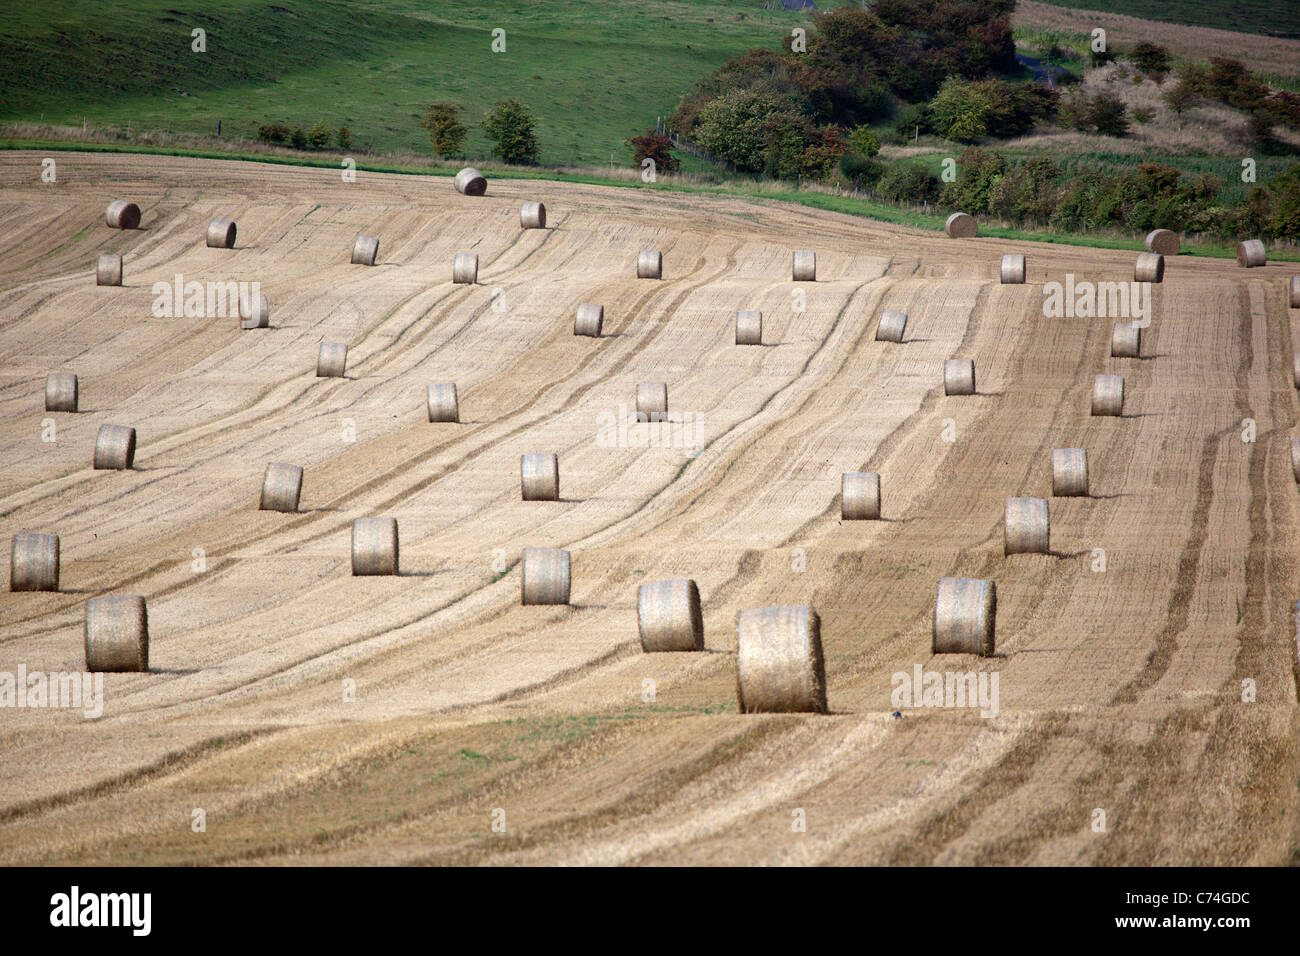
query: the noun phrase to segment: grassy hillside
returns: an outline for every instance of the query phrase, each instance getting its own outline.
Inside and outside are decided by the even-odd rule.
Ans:
[[[1273,36],[1300,38],[1300,5],[1288,0],[1043,0],[1048,4],[1065,8],[1088,10],[1186,25],[1208,27]],[[1165,42],[1160,36],[1148,38],[1157,43]],[[1226,55],[1240,55],[1240,51],[1224,51]]]
[[[65,125],[116,126],[211,134],[221,119],[225,136],[251,136],[262,122],[279,121],[306,128],[319,120],[332,127],[348,125],[358,145],[377,150],[428,149],[418,122],[424,104],[448,98],[464,105],[470,155],[487,155],[488,147],[477,126],[494,101],[511,96],[525,101],[537,115],[543,161],[601,163],[628,161],[624,138],[639,132],[675,106],[683,90],[740,50],[759,45],[773,48],[805,17],[784,11],[765,12],[758,0],[601,0],[549,0],[545,3],[495,0],[467,4],[430,0],[210,0],[189,6],[184,0],[124,0],[105,6],[76,0],[8,0],[0,6],[0,118]],[[191,53],[191,30],[206,30],[207,53]],[[506,52],[491,52],[492,29],[506,30]]]

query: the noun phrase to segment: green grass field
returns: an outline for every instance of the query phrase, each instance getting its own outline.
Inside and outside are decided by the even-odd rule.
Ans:
[[[1300,38],[1300,5],[1290,0],[1045,0],[1053,6],[1102,12],[1186,25],[1208,27],[1273,36]],[[1225,55],[1234,56],[1239,52],[1225,51]]]
[[[418,121],[427,103],[448,98],[464,105],[469,157],[488,156],[489,147],[478,126],[492,103],[510,96],[524,101],[537,115],[543,162],[568,163],[629,163],[625,138],[642,132],[675,107],[683,91],[735,53],[753,46],[779,47],[782,38],[808,18],[782,10],[766,13],[758,0],[604,0],[598,4],[577,0],[481,0],[470,5],[431,0],[214,0],[188,8],[176,0],[123,0],[107,5],[75,0],[6,0],[0,9],[0,119],[105,128],[126,127],[211,135],[221,120],[223,136],[252,138],[260,124],[273,120],[308,129],[315,122],[349,127],[358,146],[378,151],[430,148]],[[191,52],[191,30],[205,29],[207,53]],[[492,30],[505,29],[506,51],[493,53]]]

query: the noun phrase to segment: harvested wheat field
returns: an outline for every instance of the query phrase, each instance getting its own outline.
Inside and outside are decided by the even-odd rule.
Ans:
[[[1111,357],[1112,319],[1044,318],[1044,282],[1065,277],[1130,282],[1134,253],[929,234],[799,207],[658,191],[490,179],[484,197],[459,195],[450,179],[396,176],[177,158],[60,154],[58,185],[39,183],[40,155],[8,152],[0,161],[0,538],[26,532],[60,536],[58,591],[0,591],[0,672],[81,672],[87,599],[114,592],[146,598],[149,672],[105,673],[103,716],[31,705],[0,710],[0,863],[865,864],[1277,864],[1291,860],[1299,836],[1295,588],[1300,522],[1288,444],[1298,416],[1286,287],[1297,266],[1170,258],[1137,357]],[[740,714],[737,705],[737,615],[771,605],[809,606],[819,615],[828,713]],[[946,576],[996,582],[996,638],[992,656],[932,653],[936,587]],[[692,578],[702,603],[704,651],[644,653],[637,628],[640,585]],[[153,285],[183,281],[257,281],[271,305],[269,328],[241,329],[240,317],[155,317]],[[893,675],[916,669],[997,676],[997,708],[897,706]],[[520,560],[526,547],[570,552],[568,604],[521,604]],[[393,518],[401,531],[396,574],[352,575],[353,522]],[[1048,499],[1051,551],[1005,555],[1006,499]],[[664,383],[672,401],[656,447],[637,447],[636,389],[642,382]],[[519,462],[527,454],[555,454],[563,474],[556,500],[522,500]],[[841,521],[842,475],[881,475],[880,519]],[[303,469],[297,510],[258,510],[270,462]],[[1087,451],[1088,496],[1052,497],[1052,450]],[[133,468],[91,469],[102,424],[135,428]],[[44,381],[58,371],[78,375],[77,412],[45,412]],[[1095,376],[1123,376],[1122,415],[1089,414]],[[971,359],[980,372],[975,394],[944,395],[947,359]],[[459,421],[429,421],[428,386],[455,383]],[[141,205],[139,229],[108,229],[104,207],[118,197]],[[573,335],[573,315],[584,301],[605,307],[600,337]],[[762,346],[735,345],[735,314],[762,310]],[[348,346],[342,377],[316,377],[321,341]],[[239,223],[234,248],[208,248],[204,233],[214,217]],[[124,256],[123,286],[95,285],[98,255]],[[907,313],[902,342],[875,340],[883,309]],[[792,282],[791,253],[816,251],[816,282]],[[1027,255],[1025,284],[999,283],[1003,254]],[[374,267],[349,262],[358,234],[379,238]],[[452,283],[455,255],[478,256],[477,284]],[[545,202],[546,228],[520,229],[521,202]],[[637,254],[662,251],[662,279],[637,279]]]

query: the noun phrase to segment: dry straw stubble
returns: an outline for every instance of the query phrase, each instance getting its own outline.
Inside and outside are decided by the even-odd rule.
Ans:
[[[85,658],[87,670],[93,672],[141,672],[149,670],[149,646],[148,616],[145,599],[139,595],[113,594],[89,599],[86,604],[85,631]]]
[[[825,670],[820,634],[820,621],[817,612],[809,606],[772,606],[739,611],[737,622],[737,696],[740,713],[789,712],[827,712]]]
[[[689,579],[673,579],[641,585],[638,591],[638,626],[643,652],[702,651],[704,647],[701,603],[696,581]]]

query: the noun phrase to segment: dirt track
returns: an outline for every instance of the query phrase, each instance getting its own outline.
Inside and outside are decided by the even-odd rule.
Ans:
[[[963,241],[791,206],[561,184],[495,181],[481,200],[455,195],[448,180],[373,175],[169,158],[57,154],[59,183],[41,185],[39,154],[0,156],[0,540],[22,529],[62,535],[62,593],[0,593],[0,671],[80,671],[85,599],[119,590],[149,598],[152,674],[107,674],[104,717],[46,709],[0,709],[0,862],[1280,864],[1292,860],[1300,831],[1295,623],[1297,506],[1287,443],[1298,412],[1284,284],[1295,265],[1171,260],[1139,360],[1109,358],[1110,320],[1043,318],[1045,280],[1131,280],[1133,253],[979,239]],[[735,713],[735,615],[745,607],[808,603],[821,613],[831,716],[754,716]],[[932,656],[929,630],[939,577],[993,577],[999,588],[997,657]],[[693,576],[705,603],[706,653],[642,655],[634,602],[640,582]],[[1094,498],[1050,500],[1053,556],[1003,556],[1003,498],[1050,495],[1050,450],[1086,447]],[[645,380],[667,381],[672,411],[698,414],[702,449],[601,447],[596,429]],[[185,280],[259,280],[272,306],[271,330],[240,331],[237,318],[152,318],[152,283]],[[932,670],[998,672],[1001,712],[917,708],[891,718],[891,674]],[[532,544],[573,550],[572,607],[519,607],[519,555]],[[350,522],[375,513],[400,521],[402,576],[350,577]],[[840,474],[863,469],[882,473],[884,522],[839,522]],[[301,515],[256,511],[263,467],[272,459],[305,466]],[[134,472],[91,472],[93,437],[103,422],[135,425],[140,440]],[[518,501],[520,453],[557,451],[563,501]],[[43,377],[62,368],[81,375],[81,414],[44,413]],[[1089,416],[1092,376],[1108,370],[1126,377],[1125,416]],[[439,380],[459,383],[462,425],[427,423],[423,388]],[[816,249],[819,275],[801,315],[791,311],[790,251]],[[974,358],[980,395],[944,397],[943,360]],[[313,377],[321,338],[350,344],[346,380]],[[575,338],[572,317],[580,300],[605,304],[605,338]],[[763,309],[765,347],[733,345],[734,311]],[[141,231],[106,229],[103,208],[117,196],[142,204]],[[235,251],[207,249],[201,239],[214,214],[239,222]],[[94,257],[125,253],[126,287],[96,288]],[[873,340],[883,306],[909,313],[904,345]],[[451,259],[465,250],[480,255],[479,286],[452,286]],[[381,237],[378,268],[347,264],[358,231]],[[998,258],[1028,252],[1028,284],[999,285]],[[664,282],[634,278],[640,248],[664,250]],[[520,231],[519,203],[545,200],[551,229]],[[57,419],[57,442],[41,442],[44,418]],[[193,808],[206,811],[206,833],[191,831]],[[1257,442],[1241,441],[1244,418],[1257,422]]]

